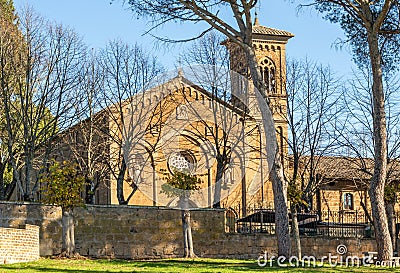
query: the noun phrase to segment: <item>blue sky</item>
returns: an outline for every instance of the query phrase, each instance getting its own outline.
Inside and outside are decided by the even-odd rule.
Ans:
[[[185,45],[178,45],[167,47],[157,45],[151,36],[142,34],[150,27],[144,19],[138,19],[129,11],[127,6],[122,6],[122,0],[118,0],[110,4],[110,0],[13,0],[17,10],[27,4],[28,4],[45,17],[58,22],[73,27],[81,35],[88,46],[95,48],[101,48],[110,40],[118,38],[133,44],[137,42],[159,57],[161,62],[168,68],[175,68],[179,53]],[[297,8],[297,4],[287,0],[262,0],[259,15],[260,24],[267,26],[292,32],[296,36],[289,41],[287,48],[287,57],[292,58],[307,58],[325,65],[330,65],[338,76],[349,74],[353,66],[350,53],[346,49],[338,50],[333,45],[338,38],[343,37],[343,33],[339,27],[324,20],[313,9],[306,9],[299,12]],[[176,24],[165,26],[159,29],[156,34],[160,36],[186,38],[199,32],[203,26],[197,25]]]

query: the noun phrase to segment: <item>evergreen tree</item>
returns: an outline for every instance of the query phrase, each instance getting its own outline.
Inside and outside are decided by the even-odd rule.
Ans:
[[[86,183],[84,177],[77,172],[76,165],[70,163],[70,162],[65,161],[61,164],[55,161],[49,168],[49,172],[45,175],[41,177],[41,185],[42,201],[48,204],[57,205],[62,208],[62,251],[61,256],[69,257],[73,257],[77,255],[75,252],[74,221],[73,209],[79,206],[83,206],[84,202],[81,193],[83,190]]]
[[[6,21],[13,23],[16,21],[17,17],[15,13],[15,9],[12,0],[0,0],[0,19]]]
[[[17,77],[21,76],[19,65],[20,61],[18,57],[22,49],[21,39],[23,38],[18,28],[18,20],[12,0],[0,0],[0,200],[5,200],[9,199],[16,185],[13,174],[13,168],[11,168],[10,155],[18,149],[9,143],[10,137],[6,120],[8,115],[13,117],[16,121],[15,113],[5,102],[5,98],[11,97],[11,95],[15,93],[16,81]]]

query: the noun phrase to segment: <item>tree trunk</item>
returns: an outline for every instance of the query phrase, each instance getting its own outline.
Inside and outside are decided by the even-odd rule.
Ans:
[[[32,160],[28,149],[27,155],[25,159],[25,191],[23,195],[23,201],[34,201],[32,200],[31,189],[31,176],[32,164]]]
[[[15,178],[13,178],[12,182],[5,187],[5,200],[10,201],[13,194],[16,188],[17,182]]]
[[[386,125],[385,102],[382,78],[382,73],[381,56],[379,48],[378,38],[376,32],[372,29],[368,29],[368,42],[370,55],[373,80],[372,90],[373,104],[373,127],[374,149],[374,170],[369,189],[372,213],[373,221],[374,219],[375,235],[377,244],[378,258],[381,261],[388,261],[392,259],[393,254],[393,250],[386,215],[384,197],[384,192],[387,170],[387,138]]]
[[[215,184],[214,195],[213,208],[219,208],[221,207],[220,203],[221,199],[221,185],[223,181],[222,180],[223,176],[224,164],[217,160],[217,168],[216,173]]]
[[[287,204],[287,200],[286,196],[287,188],[283,178],[283,172],[282,167],[280,163],[280,159],[278,157],[271,171],[271,177],[274,197],[275,215],[275,219],[276,233],[278,244],[278,255],[288,258],[291,252],[291,244],[289,230],[289,221]]]
[[[391,236],[392,244],[393,251],[397,251],[397,239],[396,228],[395,209],[395,203],[393,202],[386,202],[386,212],[388,221],[388,225],[390,236]]]
[[[123,187],[126,170],[127,166],[126,165],[124,157],[122,160],[121,167],[120,171],[117,178],[117,198],[120,205],[126,205],[127,203],[124,197],[124,191]]]
[[[192,235],[190,219],[190,210],[182,210],[181,215],[182,213],[182,225],[183,229],[184,245],[184,257],[187,258],[195,258],[196,256],[194,252],[193,245]]]
[[[183,231],[184,251],[184,257],[187,258],[195,258],[196,256],[194,252],[192,236],[191,223],[189,206],[189,200],[187,196],[184,196],[180,198],[180,205],[182,209],[181,211],[182,227]]]
[[[297,210],[297,206],[292,204],[290,207],[291,214],[292,218],[292,235],[294,243],[294,245],[292,249],[292,256],[295,256],[299,258],[299,260],[300,260],[302,256],[301,249],[301,244],[299,230],[298,223]]]
[[[274,195],[275,217],[276,233],[278,245],[278,255],[289,258],[291,251],[291,245],[289,227],[289,219],[288,214],[287,199],[286,195],[287,191],[287,184],[284,179],[283,170],[277,143],[276,130],[274,121],[269,104],[269,99],[266,91],[265,84],[262,83],[260,73],[257,67],[257,60],[251,44],[244,48],[249,62],[250,73],[254,83],[260,94],[255,93],[261,112],[266,140],[266,145],[265,150],[267,157],[268,164],[271,170],[270,175]]]
[[[4,173],[6,165],[7,164],[0,163],[0,200],[6,200],[6,185],[4,183]]]
[[[73,210],[71,209],[62,208],[62,251],[61,255],[67,257],[73,257],[75,254],[75,248],[74,227],[74,221]]]

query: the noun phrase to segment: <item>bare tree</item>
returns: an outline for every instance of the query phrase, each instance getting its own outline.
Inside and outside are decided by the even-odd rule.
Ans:
[[[86,182],[85,197],[87,204],[95,204],[95,193],[102,182],[105,183],[107,171],[107,160],[109,144],[108,138],[100,129],[105,120],[104,115],[98,113],[102,104],[101,99],[101,91],[103,82],[103,78],[96,55],[92,52],[84,63],[84,68],[79,76],[80,85],[80,89],[76,96],[80,98],[76,106],[76,114],[80,122],[64,131],[59,138],[64,147],[60,147],[61,150],[66,149],[69,154],[64,156],[73,158],[80,172],[84,177]]]
[[[231,92],[230,87],[223,83],[229,69],[229,53],[225,47],[220,44],[227,38],[215,32],[210,32],[193,43],[181,56],[184,63],[189,69],[196,83],[209,92],[209,96],[211,101],[212,117],[202,117],[205,113],[196,109],[190,109],[203,126],[192,126],[192,132],[194,131],[197,138],[209,143],[214,147],[215,157],[217,163],[216,172],[216,176],[214,179],[214,195],[212,203],[215,208],[221,208],[221,199],[222,181],[224,174],[230,163],[235,144],[229,131],[239,124],[232,124],[237,122],[232,117],[231,113],[235,109],[229,109],[222,105],[231,102]],[[236,110],[240,116],[243,111],[237,107]],[[188,102],[189,98],[184,98]],[[211,189],[211,184],[207,186]],[[237,128],[241,132],[241,128]],[[243,204],[244,208],[247,205]]]
[[[225,37],[215,32],[210,32],[196,41],[180,56],[186,66],[184,72],[188,74],[189,80],[203,89],[205,101],[199,104],[191,103],[189,93],[185,97],[185,101],[189,107],[189,112],[193,113],[193,117],[199,123],[192,123],[190,131],[201,143],[207,143],[206,147],[213,147],[207,157],[212,163],[215,159],[216,165],[215,177],[211,178],[210,173],[212,166],[207,165],[208,171],[209,195],[213,194],[213,199],[209,204],[217,208],[221,207],[221,201],[226,207],[231,205],[226,195],[235,193],[235,189],[241,184],[241,216],[246,216],[248,205],[247,194],[254,195],[255,191],[260,189],[263,181],[259,181],[258,187],[253,184],[251,178],[246,173],[259,171],[260,164],[247,164],[254,153],[263,153],[263,149],[259,147],[260,129],[249,108],[256,105],[244,106],[233,99],[235,95],[235,81],[248,82],[243,76],[229,70],[230,64],[229,52],[223,44]],[[243,84],[242,88],[246,89],[246,84]],[[208,104],[204,108],[202,104]],[[252,159],[253,163],[258,159]]]
[[[113,41],[108,44],[106,48],[100,52],[100,64],[104,79],[102,87],[102,101],[104,108],[101,114],[106,118],[109,125],[113,124],[111,128],[105,125],[101,132],[107,135],[114,144],[110,149],[110,159],[108,162],[109,171],[116,181],[117,185],[117,197],[119,204],[127,204],[137,189],[137,184],[131,183],[132,189],[128,197],[124,197],[124,181],[126,177],[127,167],[126,159],[124,156],[124,146],[129,145],[136,141],[140,140],[148,131],[148,119],[154,108],[149,106],[144,107],[147,98],[144,91],[151,86],[151,81],[164,70],[158,63],[156,58],[148,54],[139,45],[130,46],[120,41]],[[158,115],[153,115],[154,120]]]
[[[10,155],[10,162],[13,169],[13,174],[17,187],[17,199],[32,200],[38,189],[38,172],[43,163],[47,161],[51,151],[52,141],[59,130],[68,126],[73,122],[73,114],[74,104],[76,100],[74,94],[78,84],[78,74],[81,68],[80,61],[85,53],[85,48],[76,33],[70,29],[47,22],[33,11],[28,8],[20,14],[20,30],[24,39],[19,40],[22,50],[15,52],[17,61],[13,65],[15,83],[12,90],[2,94],[6,128],[8,140],[8,151]],[[21,152],[18,156],[13,150],[16,144],[21,145]]]
[[[311,3],[333,23],[339,23],[346,35],[347,41],[353,49],[355,61],[361,66],[371,67],[372,83],[371,89],[372,99],[371,104],[373,108],[372,119],[373,123],[374,155],[374,170],[369,189],[372,212],[376,234],[376,238],[379,260],[390,261],[393,255],[393,250],[386,217],[384,199],[384,193],[387,171],[387,128],[385,100],[383,84],[383,76],[384,70],[389,71],[395,67],[394,64],[398,61],[399,37],[400,30],[398,22],[400,17],[398,2],[393,0],[375,1],[361,0],[357,1],[339,0],[316,0]]]
[[[227,49],[223,44],[227,38],[220,33],[215,31],[211,31],[200,38],[196,40],[194,40],[186,50],[184,50],[180,56],[181,60],[185,66],[202,65],[210,65],[218,67],[221,69],[229,69],[230,62],[230,58],[229,53]]]
[[[367,68],[365,69],[360,69],[354,73],[353,79],[348,82],[346,90],[347,90],[342,99],[344,107],[342,118],[338,119],[336,131],[340,143],[344,148],[340,153],[347,153],[351,158],[355,158],[358,160],[352,160],[351,164],[354,169],[362,172],[368,177],[372,178],[373,174],[373,165],[370,158],[374,158],[374,144],[372,119],[373,115],[372,96],[371,90],[372,82],[371,71]],[[388,75],[384,78],[383,85],[385,94],[385,98],[387,127],[387,147],[388,151],[387,158],[387,171],[385,184],[385,203],[390,232],[392,240],[393,247],[396,247],[395,230],[394,208],[396,197],[399,169],[400,143],[399,128],[400,116],[398,95],[399,97],[399,80],[397,75]],[[369,213],[367,206],[363,204],[365,213]]]
[[[322,181],[322,177],[320,176],[321,168],[320,159],[325,156],[332,155],[333,149],[338,145],[332,132],[332,124],[341,112],[341,110],[338,102],[340,98],[339,94],[337,90],[340,90],[340,82],[336,79],[329,68],[313,63],[308,60],[302,61],[290,61],[287,66],[287,92],[288,96],[287,115],[287,120],[289,127],[289,135],[286,141],[288,146],[293,168],[284,173],[289,185],[288,198],[291,203],[290,209],[292,216],[292,232],[295,239],[294,254],[301,258],[301,249],[299,233],[297,222],[297,211],[302,208],[308,210],[312,209],[311,205],[313,197]]]
[[[142,0],[129,0],[128,3],[134,12],[141,16],[148,16],[155,27],[162,25],[171,21],[189,22],[193,23],[200,22],[206,22],[210,27],[197,37],[204,35],[209,30],[214,29],[225,35],[230,41],[243,49],[254,85],[261,94],[257,96],[259,104],[266,108],[262,113],[264,130],[266,138],[266,147],[268,157],[269,165],[272,166],[271,178],[273,186],[276,220],[276,226],[278,242],[278,254],[289,257],[290,253],[290,242],[288,218],[288,211],[286,203],[286,183],[283,176],[283,171],[275,131],[274,121],[268,104],[270,100],[267,94],[267,87],[261,76],[252,42],[252,18],[251,13],[257,2],[253,0],[245,1],[227,1],[223,2],[217,1],[185,1],[181,0],[171,1],[160,0],[156,1]],[[229,14],[225,19],[222,15],[222,9],[225,14]],[[164,41],[173,41],[170,39],[164,39]],[[234,16],[234,22],[230,19]]]

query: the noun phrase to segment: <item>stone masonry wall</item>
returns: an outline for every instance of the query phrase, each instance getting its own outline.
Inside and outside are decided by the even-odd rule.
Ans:
[[[120,206],[89,206],[85,208],[76,208],[75,213],[76,225],[75,234],[77,250],[81,255],[100,258],[131,258],[136,259],[177,257],[183,254],[182,243],[181,216],[180,211],[161,207]],[[269,255],[277,255],[276,237],[263,234],[235,234],[225,233],[225,210],[203,209],[192,212],[193,239],[196,254],[201,257],[222,257],[255,259],[266,250]],[[46,256],[61,253],[61,209],[57,207],[34,204],[11,203],[3,202],[0,206],[0,226],[14,227],[23,224],[34,224],[40,226],[40,256]],[[336,247],[340,244],[346,244],[349,254],[362,257],[362,251],[376,251],[375,241],[370,239],[342,239],[315,237],[302,237],[303,255],[313,255],[318,257],[336,254]]]
[[[20,228],[0,228],[0,264],[20,262],[24,262],[33,261],[39,259],[39,227],[32,225],[27,225]]]

